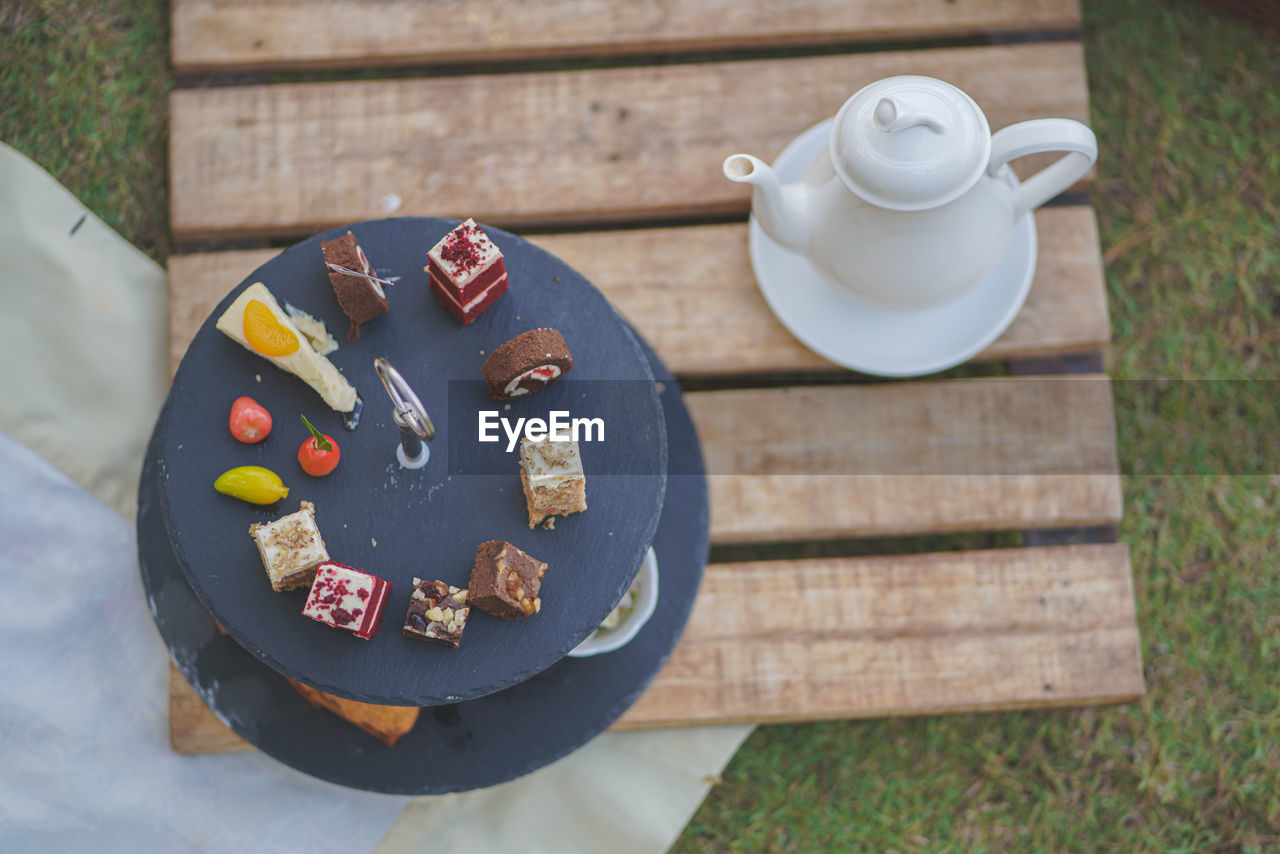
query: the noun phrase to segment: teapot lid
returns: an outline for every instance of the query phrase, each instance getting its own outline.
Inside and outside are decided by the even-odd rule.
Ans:
[[[839,109],[828,142],[833,167],[850,190],[876,206],[899,211],[914,211],[936,207],[957,199],[978,181],[990,158],[991,136],[987,120],[975,102],[958,88],[939,80],[922,76],[898,76],[877,81],[858,91]]]

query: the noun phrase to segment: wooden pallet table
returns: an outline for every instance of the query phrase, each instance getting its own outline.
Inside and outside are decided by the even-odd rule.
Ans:
[[[797,134],[829,115],[859,86],[894,73],[921,73],[952,81],[982,105],[994,127],[1044,115],[1089,120],[1076,0],[823,0],[669,3],[652,0],[463,0],[436,5],[396,0],[174,0],[172,61],[186,83],[170,96],[171,225],[182,251],[170,259],[171,350],[175,366],[195,330],[227,290],[278,249],[225,247],[232,242],[271,247],[338,224],[394,214],[473,217],[526,234],[588,276],[650,342],[677,377],[702,389],[685,395],[713,472],[711,479],[712,540],[745,559],[710,564],[685,633],[666,667],[615,728],[804,720],[1087,705],[1137,699],[1143,682],[1128,551],[1106,535],[1123,513],[1111,392],[1105,374],[1028,377],[1068,365],[1045,357],[1099,354],[1110,336],[1095,216],[1078,198],[1036,212],[1041,254],[1030,298],[1015,323],[979,359],[1013,366],[1012,375],[871,383],[808,352],[775,321],[755,287],[746,252],[747,193],[720,176],[722,158],[741,149],[771,159]],[[812,543],[957,532],[1083,530],[1075,545],[1032,545],[972,551],[780,560],[750,559],[765,543]],[[246,748],[209,713],[175,670],[171,679],[171,740],[176,750],[193,753]],[[330,79],[262,84],[267,69],[370,69],[405,65],[383,79]],[[829,475],[795,474],[786,464],[755,471],[740,464],[766,447],[822,462]],[[766,603],[745,593],[763,583],[788,591]]]

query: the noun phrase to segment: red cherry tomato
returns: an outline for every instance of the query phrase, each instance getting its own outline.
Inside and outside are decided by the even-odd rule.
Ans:
[[[335,440],[327,434],[322,434],[312,426],[305,416],[301,417],[311,434],[299,447],[298,460],[301,467],[307,474],[318,477],[327,475],[335,469],[340,459],[340,450]]]
[[[262,441],[269,433],[272,427],[272,418],[267,410],[250,397],[242,396],[234,401],[230,410],[229,423],[230,431],[235,439],[244,443],[256,443]]]

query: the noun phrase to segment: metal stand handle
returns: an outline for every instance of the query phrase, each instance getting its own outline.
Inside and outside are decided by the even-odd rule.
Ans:
[[[400,445],[397,449],[397,459],[403,467],[414,469],[423,467],[429,458],[429,449],[423,440],[430,441],[435,437],[435,428],[420,399],[395,368],[384,357],[377,357],[374,363],[375,369],[394,406],[393,419],[400,433]]]

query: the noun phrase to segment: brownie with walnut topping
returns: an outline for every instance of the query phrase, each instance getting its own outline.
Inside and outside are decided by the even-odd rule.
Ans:
[[[519,619],[539,612],[541,608],[540,587],[548,565],[535,559],[512,544],[504,541],[488,541],[478,546],[469,586],[469,600],[471,604],[492,615],[505,619]]]
[[[414,577],[413,591],[402,629],[403,635],[408,638],[434,641],[457,648],[460,644],[470,607],[467,603],[468,591],[447,584],[441,581],[428,581]]]

